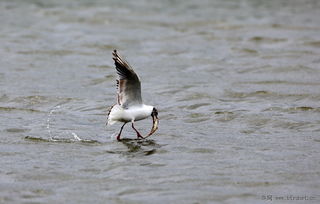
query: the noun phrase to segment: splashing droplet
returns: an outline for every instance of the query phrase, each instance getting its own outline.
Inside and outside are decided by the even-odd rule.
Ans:
[[[76,133],[72,132],[71,134],[73,135],[75,140],[80,141],[82,141],[82,139],[78,137],[78,135]]]

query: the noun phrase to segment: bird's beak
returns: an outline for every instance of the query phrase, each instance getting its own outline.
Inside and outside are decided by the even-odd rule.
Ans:
[[[153,121],[153,125],[150,131],[150,133],[144,138],[151,136],[158,128],[159,119],[158,118],[156,115],[152,115]]]

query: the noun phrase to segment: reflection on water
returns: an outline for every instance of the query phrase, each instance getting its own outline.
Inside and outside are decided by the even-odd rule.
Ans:
[[[260,203],[263,195],[319,195],[320,145],[319,141],[320,59],[319,15],[320,1],[306,0],[278,0],[262,1],[256,0],[174,1],[153,1],[139,0],[130,2],[91,0],[70,1],[54,0],[1,0],[0,5],[1,28],[0,33],[0,124],[0,180],[0,203],[45,203],[53,201],[57,203],[105,203],[106,199],[109,203],[157,203]],[[123,134],[127,138],[118,142],[112,137],[118,132],[121,124],[105,127],[107,108],[115,103],[115,73],[111,52],[117,48],[130,62],[141,78],[144,102],[155,105],[158,109],[161,120],[158,131],[148,139],[135,141],[135,132],[129,127],[125,127]],[[135,123],[140,132],[149,132],[150,120]]]
[[[137,139],[121,139],[121,141],[120,142],[127,147],[127,150],[125,151],[107,151],[107,153],[118,154],[120,154],[128,156],[136,156],[143,155],[148,156],[153,154],[156,153],[157,149],[161,147],[161,145],[157,144],[154,140],[146,139],[139,140]]]

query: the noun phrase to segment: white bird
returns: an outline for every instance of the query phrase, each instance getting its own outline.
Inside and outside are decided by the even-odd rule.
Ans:
[[[117,84],[117,104],[113,105],[110,109],[108,114],[107,125],[110,124],[111,125],[117,122],[124,122],[117,137],[118,142],[120,139],[121,133],[124,127],[128,122],[132,122],[132,127],[135,131],[138,139],[142,139],[150,136],[157,130],[158,126],[158,113],[157,109],[153,106],[143,104],[141,94],[141,84],[139,78],[132,68],[117,52],[115,49],[112,54],[113,54],[113,59],[115,63],[115,67],[118,75]],[[153,125],[151,130],[149,134],[145,137],[142,136],[134,126],[134,122],[140,120],[147,118],[147,117],[151,116],[153,120]]]

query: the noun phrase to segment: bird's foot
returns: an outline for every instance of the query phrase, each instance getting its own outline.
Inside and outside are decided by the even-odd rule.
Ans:
[[[139,133],[137,133],[137,139],[144,139],[144,137]]]

